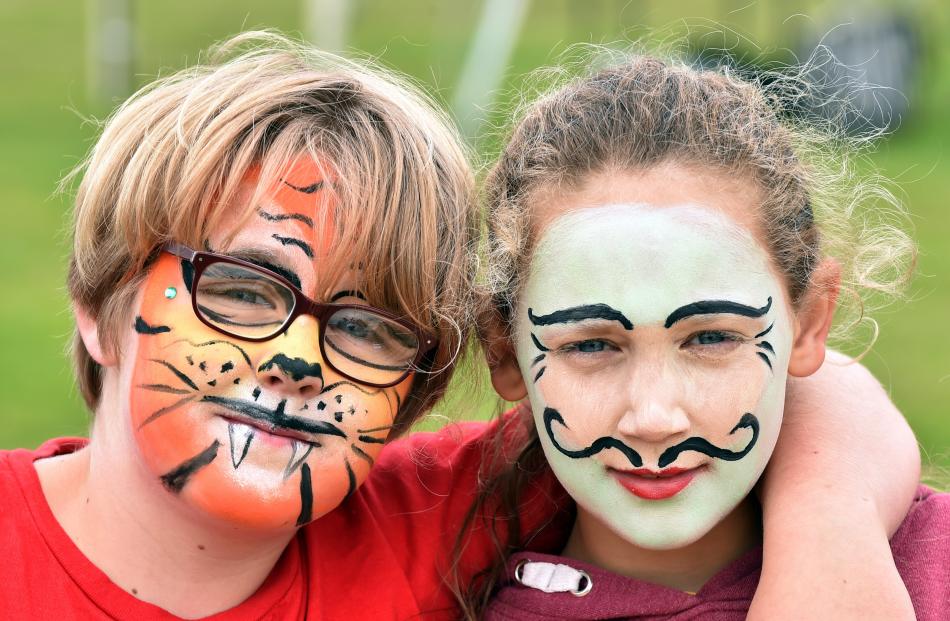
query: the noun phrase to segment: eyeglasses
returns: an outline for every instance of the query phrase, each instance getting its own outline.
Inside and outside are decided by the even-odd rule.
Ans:
[[[271,339],[286,331],[298,316],[306,314],[317,319],[319,326],[319,344],[323,360],[338,373],[361,384],[380,388],[392,386],[402,381],[437,344],[434,336],[383,310],[363,305],[318,303],[308,297],[283,276],[244,260],[209,252],[200,252],[171,241],[161,249],[186,261],[194,268],[190,294],[194,312],[200,321],[218,332],[247,341],[259,342]]]

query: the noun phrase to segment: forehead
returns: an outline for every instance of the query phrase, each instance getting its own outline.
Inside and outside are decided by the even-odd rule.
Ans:
[[[767,255],[749,231],[717,210],[698,205],[658,206],[641,204],[620,204],[585,208],[565,214],[549,225],[536,248],[524,294],[529,304],[537,305],[535,312],[550,312],[557,309],[596,302],[609,304],[628,313],[640,323],[659,321],[676,308],[698,300],[723,299],[759,307],[768,295],[779,296],[780,290]]]

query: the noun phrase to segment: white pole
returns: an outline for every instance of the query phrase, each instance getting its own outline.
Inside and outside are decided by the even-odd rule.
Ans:
[[[304,0],[304,15],[305,33],[308,39],[315,45],[327,51],[342,52],[347,44],[353,5],[357,0]]]
[[[134,32],[132,18],[132,0],[88,0],[87,33],[88,96],[93,101],[111,103],[125,98],[131,93],[132,87],[134,48]]]
[[[485,0],[480,22],[460,76],[453,100],[452,108],[463,132],[470,137],[475,135],[484,120],[484,112],[493,102],[506,72],[508,62],[528,11],[530,0]]]

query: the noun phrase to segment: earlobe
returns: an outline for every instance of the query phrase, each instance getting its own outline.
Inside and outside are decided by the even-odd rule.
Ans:
[[[833,319],[840,285],[840,267],[834,259],[825,259],[814,271],[808,288],[801,302],[799,310],[796,314],[797,324],[788,370],[790,376],[805,377],[817,371],[824,362],[826,343]]]
[[[486,358],[490,370],[492,384],[498,395],[507,401],[514,402],[524,399],[527,395],[527,389],[519,367],[514,349],[509,336],[503,326],[503,320],[492,311],[491,317],[482,321],[483,329],[482,335]]]
[[[74,303],[73,308],[77,329],[87,351],[94,361],[104,367],[111,367],[117,365],[117,357],[111,353],[107,353],[103,347],[99,337],[97,322],[87,310],[79,305]]]

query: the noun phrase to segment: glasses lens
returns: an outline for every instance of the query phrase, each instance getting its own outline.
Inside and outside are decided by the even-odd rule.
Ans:
[[[276,332],[283,324],[294,308],[295,298],[291,290],[281,283],[253,269],[229,263],[217,262],[210,265],[202,272],[196,287],[196,302],[198,310],[204,319],[226,331],[236,335],[251,338],[264,338]]]
[[[329,319],[324,336],[325,354],[329,362],[341,373],[365,382],[383,384],[396,381],[402,377],[410,367],[419,349],[418,337],[406,327],[369,309],[359,308],[344,308],[334,312]]]

